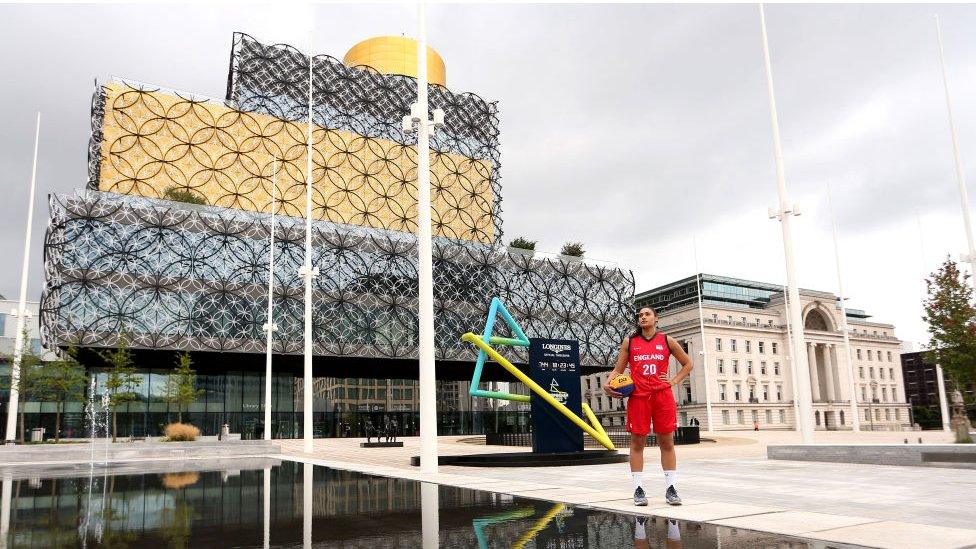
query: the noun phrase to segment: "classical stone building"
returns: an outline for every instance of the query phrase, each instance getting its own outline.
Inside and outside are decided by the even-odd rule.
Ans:
[[[658,311],[660,329],[680,341],[696,364],[692,374],[675,392],[679,407],[679,425],[686,425],[696,417],[704,430],[710,426],[706,411],[706,386],[712,406],[711,426],[717,430],[753,429],[757,423],[760,429],[795,429],[794,373],[790,362],[791,350],[783,287],[778,285],[705,274],[692,276],[635,295],[636,307],[650,305]],[[810,373],[816,429],[837,430],[852,429],[850,371],[853,366],[855,393],[862,429],[890,430],[910,425],[900,359],[901,345],[892,325],[873,321],[864,311],[847,308],[851,347],[849,360],[843,341],[838,297],[831,292],[800,289],[807,358],[812,366]],[[606,426],[623,426],[625,414],[622,402],[607,398],[601,388],[607,374],[597,374],[583,379],[583,392]],[[678,365],[672,361],[672,374]]]

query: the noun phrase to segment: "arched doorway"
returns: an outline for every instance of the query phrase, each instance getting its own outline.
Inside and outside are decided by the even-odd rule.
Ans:
[[[827,331],[831,330],[829,320],[823,312],[815,308],[809,311],[805,320],[804,328],[808,330]]]

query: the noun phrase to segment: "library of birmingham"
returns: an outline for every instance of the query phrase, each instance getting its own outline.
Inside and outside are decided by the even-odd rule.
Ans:
[[[139,375],[138,399],[120,408],[119,435],[155,435],[176,413],[164,400],[167,378],[182,351],[191,355],[202,395],[189,409],[189,420],[211,436],[225,423],[246,437],[260,437],[267,427],[278,438],[301,434],[304,283],[298,271],[304,260],[306,160],[310,77],[313,161],[313,264],[320,272],[313,282],[314,430],[316,436],[358,435],[366,418],[376,425],[394,415],[402,434],[416,433],[417,387],[416,136],[402,132],[402,120],[416,100],[416,44],[406,38],[380,37],[357,44],[341,61],[327,55],[309,56],[287,45],[267,45],[246,34],[234,34],[225,100],[215,100],[120,79],[97,87],[92,101],[88,183],[82,192],[50,196],[50,221],[44,244],[45,286],[40,308],[42,338],[47,348],[74,346],[100,394],[108,377],[102,351],[118,347],[122,338],[133,351]],[[530,337],[579,339],[583,371],[606,369],[630,323],[635,288],[632,272],[573,258],[519,252],[502,246],[502,205],[497,104],[470,93],[454,93],[447,88],[445,66],[438,53],[428,49],[430,107],[446,112],[446,125],[431,137],[431,179],[439,428],[442,433],[483,432],[483,428],[525,430],[527,414],[467,396],[474,354],[458,337],[466,331],[480,331],[491,297],[500,297]],[[274,247],[274,369],[272,402],[263,401],[271,209],[276,211]],[[82,436],[82,402],[67,406],[63,435]],[[28,424],[47,423],[45,403],[28,408]],[[508,381],[500,368],[484,373],[487,383]],[[272,405],[271,426],[263,425],[263,408]]]

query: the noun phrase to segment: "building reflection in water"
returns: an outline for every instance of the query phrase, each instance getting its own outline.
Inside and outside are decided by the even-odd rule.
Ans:
[[[397,547],[470,547],[581,548],[656,547],[679,548],[716,547],[720,533],[726,547],[765,546],[807,548],[807,544],[791,538],[701,524],[581,509],[561,504],[395,478],[373,477],[303,463],[253,463],[254,469],[215,471],[165,471],[159,462],[160,472],[131,475],[111,467],[92,482],[89,476],[53,478],[31,470],[32,479],[16,471],[2,470],[2,543],[7,547],[146,547],[185,546],[390,548]],[[179,469],[193,468],[193,461],[174,464]],[[58,474],[78,474],[62,470]]]

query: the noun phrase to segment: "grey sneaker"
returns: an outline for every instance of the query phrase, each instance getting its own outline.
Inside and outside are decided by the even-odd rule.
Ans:
[[[634,504],[637,506],[646,506],[649,504],[644,491],[641,487],[637,487],[634,493]]]
[[[669,505],[681,505],[682,501],[677,492],[674,486],[669,486],[666,491],[665,498]]]

